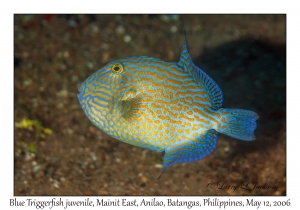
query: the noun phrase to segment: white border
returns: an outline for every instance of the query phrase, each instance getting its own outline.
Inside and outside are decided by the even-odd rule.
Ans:
[[[297,154],[299,154],[299,137],[297,132],[299,128],[299,111],[300,107],[299,98],[299,60],[299,24],[300,17],[297,4],[293,4],[294,1],[284,1],[278,2],[269,0],[267,1],[242,1],[238,0],[232,1],[177,1],[163,1],[159,0],[143,1],[138,0],[132,1],[81,1],[80,3],[75,1],[60,1],[56,0],[46,1],[29,0],[25,1],[3,1],[0,3],[1,13],[0,20],[1,34],[0,39],[1,45],[1,69],[0,73],[1,77],[0,87],[1,93],[1,146],[0,157],[1,169],[1,188],[0,203],[1,209],[15,209],[20,207],[9,207],[9,199],[13,199],[13,124],[13,60],[13,13],[20,13],[113,13],[209,13],[287,13],[287,117],[287,159],[288,163],[287,172],[287,197],[254,197],[255,200],[265,201],[284,200],[291,199],[292,206],[299,206],[300,202],[296,192],[299,190],[299,160]],[[229,199],[235,201],[248,198],[249,197],[217,197],[223,200]],[[178,197],[188,200],[204,199],[206,197]],[[84,200],[85,197],[63,197],[63,199]],[[21,200],[31,198],[29,197],[16,197]],[[43,200],[43,197],[35,197],[39,200]],[[168,197],[160,197],[160,199],[167,199]],[[21,208],[24,209],[36,209],[34,208]],[[144,197],[136,197],[140,200]],[[82,209],[82,206],[75,209]],[[124,197],[117,197],[121,199]]]

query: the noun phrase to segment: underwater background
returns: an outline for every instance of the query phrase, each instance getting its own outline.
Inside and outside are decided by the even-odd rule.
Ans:
[[[146,15],[14,15],[14,179],[14,195],[286,195],[286,15],[164,15],[160,14]],[[110,137],[94,126],[85,116],[77,100],[78,86],[86,77],[109,62],[130,56],[150,56],[170,62],[179,60],[184,40],[183,30],[186,30],[190,53],[195,64],[207,73],[219,86],[222,90],[224,98],[222,107],[231,108],[240,108],[255,111],[259,116],[255,133],[256,141],[242,141],[220,134],[217,148],[211,155],[197,162],[178,164],[171,167],[158,179],[162,166],[163,153],[158,153],[128,145]]]

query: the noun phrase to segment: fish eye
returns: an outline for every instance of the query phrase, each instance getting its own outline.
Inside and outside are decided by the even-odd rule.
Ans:
[[[123,68],[122,64],[118,63],[116,64],[114,64],[111,69],[113,73],[118,74],[122,72],[123,72],[124,68]]]

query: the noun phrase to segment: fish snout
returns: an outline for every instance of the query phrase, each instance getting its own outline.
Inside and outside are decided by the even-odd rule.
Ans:
[[[84,83],[83,83],[78,87],[78,91],[79,93],[77,95],[78,99],[82,98],[84,93]]]

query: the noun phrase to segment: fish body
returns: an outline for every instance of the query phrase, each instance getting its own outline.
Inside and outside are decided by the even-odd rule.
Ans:
[[[144,56],[137,56],[120,59],[109,63],[88,77],[79,87],[78,100],[86,115],[94,125],[109,135],[125,143],[159,152],[164,152],[163,171],[173,164],[184,162],[191,162],[199,160],[213,152],[217,145],[218,132],[238,139],[247,141],[255,139],[254,132],[258,116],[255,112],[239,109],[229,109],[221,108],[223,98],[221,88],[202,70],[194,65],[188,51],[187,42],[185,41],[179,62],[166,62],[155,58]]]

